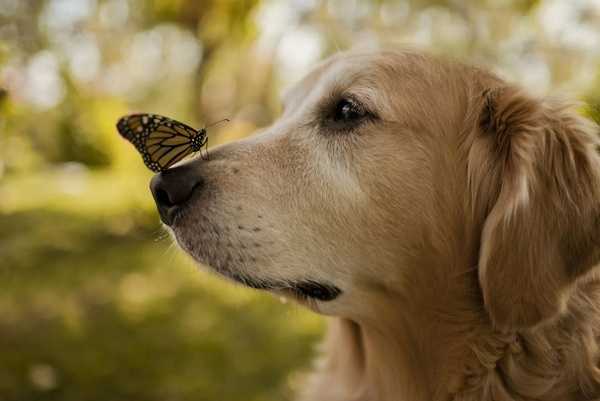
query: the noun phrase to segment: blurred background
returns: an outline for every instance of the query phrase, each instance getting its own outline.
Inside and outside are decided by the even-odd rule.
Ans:
[[[209,132],[211,146],[240,138],[269,123],[279,114],[279,93],[327,55],[349,48],[371,49],[410,46],[487,66],[539,94],[558,93],[584,101],[580,111],[600,120],[600,0],[411,0],[146,0],[0,0],[0,401],[24,400],[99,401],[141,400],[174,401],[185,400],[254,401],[289,400],[309,368],[325,323],[320,317],[265,294],[224,283],[198,269],[174,247],[161,228],[148,188],[149,173],[132,147],[118,136],[114,126],[118,116],[135,111],[160,113],[197,126],[227,117],[233,121]]]

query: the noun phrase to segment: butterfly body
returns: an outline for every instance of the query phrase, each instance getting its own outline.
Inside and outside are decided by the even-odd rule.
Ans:
[[[206,130],[202,129],[198,131],[198,135],[192,137],[190,145],[193,152],[197,152],[201,150],[201,148],[207,143],[207,139]]]
[[[121,136],[133,144],[141,155],[146,166],[154,172],[164,171],[190,154],[201,150],[207,143],[207,132],[205,128],[197,130],[187,125],[167,117],[154,114],[132,114],[118,119],[117,128]]]

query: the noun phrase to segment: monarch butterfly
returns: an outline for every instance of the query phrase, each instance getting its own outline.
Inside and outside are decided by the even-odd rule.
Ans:
[[[141,155],[146,166],[154,172],[159,172],[167,169],[190,154],[199,151],[208,141],[206,127],[198,130],[175,120],[160,115],[143,113],[125,116],[119,119],[116,126],[121,136],[133,144]],[[218,122],[229,121],[228,118]]]

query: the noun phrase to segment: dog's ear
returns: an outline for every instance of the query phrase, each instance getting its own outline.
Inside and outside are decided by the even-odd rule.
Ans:
[[[478,102],[479,118],[469,157],[469,174],[474,210],[479,210],[482,229],[479,259],[479,279],[486,309],[496,327],[506,329],[530,327],[557,316],[565,306],[569,291],[576,279],[590,270],[600,260],[599,243],[599,180],[600,166],[596,152],[597,140],[594,126],[565,107],[541,102],[525,94],[516,87],[506,86],[484,92]]]

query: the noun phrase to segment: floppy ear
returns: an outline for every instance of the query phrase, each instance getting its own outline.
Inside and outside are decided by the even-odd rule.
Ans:
[[[479,102],[480,113],[477,130],[469,155],[469,176],[474,205],[484,217],[479,258],[479,279],[486,309],[496,327],[507,329],[530,327],[559,315],[565,306],[569,291],[576,279],[590,270],[600,260],[599,243],[599,182],[600,164],[596,151],[597,141],[592,124],[560,105],[545,104],[522,93],[518,88],[508,86],[486,91]]]

